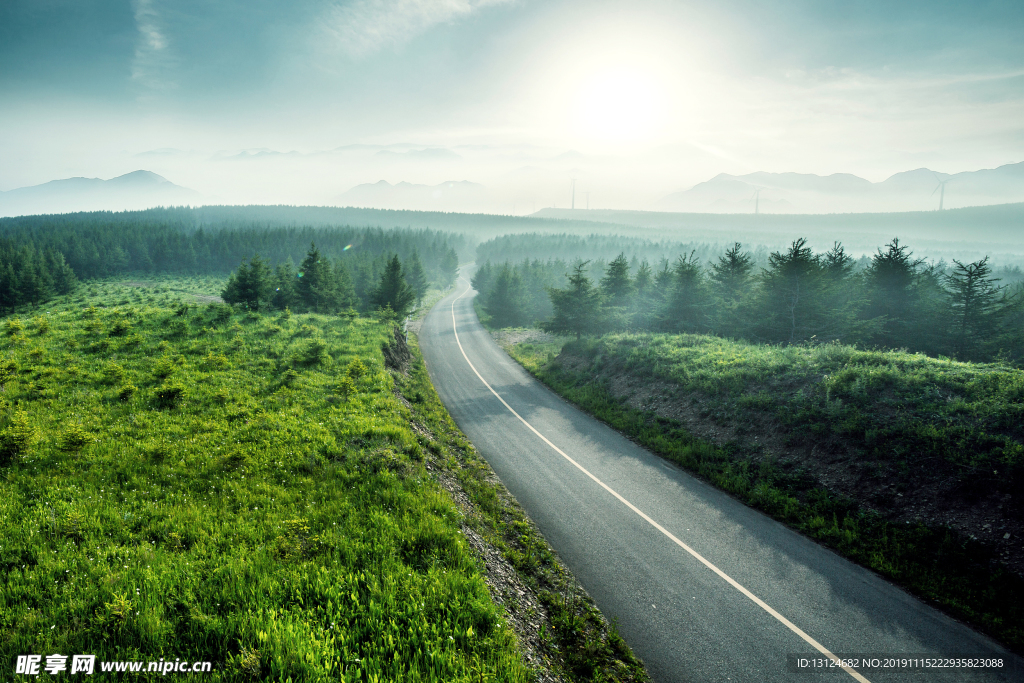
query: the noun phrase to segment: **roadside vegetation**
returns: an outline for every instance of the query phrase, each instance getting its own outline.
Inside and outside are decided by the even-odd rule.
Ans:
[[[635,440],[731,494],[999,638],[1017,651],[1024,650],[1024,508],[1020,493],[1024,479],[1024,371],[1005,366],[961,363],[902,352],[865,351],[837,344],[780,347],[735,342],[705,335],[612,334],[575,341],[524,343],[509,347],[512,356],[559,394]]]
[[[816,254],[799,239],[786,250],[754,255],[737,243],[712,259],[692,251],[653,268],[643,259],[620,257],[596,265],[556,253],[546,260],[484,264],[473,276],[480,319],[492,329],[531,325],[544,331],[504,334],[510,355],[562,396],[632,438],[729,493],[992,634],[1019,652],[1024,649],[1024,387],[1021,284],[1017,270],[1004,268],[996,275],[986,257],[973,262],[925,263],[897,240],[855,262],[840,245]],[[524,250],[529,239],[507,238]],[[490,254],[502,240],[480,248]],[[577,247],[587,241],[563,237]],[[534,235],[535,249],[546,239]]]
[[[928,262],[915,257],[909,246],[895,239],[869,256],[853,259],[840,244],[817,254],[804,239],[795,240],[787,249],[770,252],[748,250],[738,243],[718,251],[701,244],[680,253],[681,245],[621,241],[636,250],[630,259],[624,251],[609,262],[584,260],[553,249],[563,242],[582,248],[589,255],[616,242],[607,238],[546,238],[534,235],[502,238],[480,246],[478,253],[497,256],[496,244],[510,247],[506,254],[530,253],[528,236],[534,239],[533,251],[551,246],[547,260],[483,260],[472,278],[482,309],[496,326],[540,326],[552,332],[581,336],[606,331],[638,331],[708,334],[763,343],[788,344],[838,342],[870,348],[903,349],[971,361],[1024,361],[1024,276],[1019,267],[994,269],[987,256],[974,261]],[[653,262],[637,257],[658,246],[673,247],[674,261],[666,255]]]
[[[0,341],[0,526],[6,531],[0,542],[0,659],[10,665],[24,653],[95,654],[98,661],[176,659],[214,662],[204,680],[379,681],[510,681],[557,680],[645,680],[642,667],[560,568],[554,555],[511,500],[501,499],[488,470],[446,415],[415,352],[397,350],[393,314],[370,317],[251,311],[211,302],[226,284],[222,277],[154,278],[146,281],[81,283],[74,294],[3,319]],[[460,481],[482,512],[470,512],[471,523],[513,558],[550,605],[540,657],[527,661],[519,638],[489,592],[481,561],[462,533],[468,517],[438,482],[438,471]]]

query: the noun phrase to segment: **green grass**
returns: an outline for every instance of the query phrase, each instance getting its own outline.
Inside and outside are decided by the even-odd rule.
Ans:
[[[0,662],[12,672],[15,654],[96,654],[100,660],[210,659],[215,669],[202,680],[383,681],[527,681],[533,679],[459,529],[460,513],[422,466],[425,456],[446,457],[448,446],[412,429],[412,422],[435,419],[402,402],[380,353],[390,331],[371,319],[238,314],[223,306],[189,306],[190,294],[216,294],[221,282],[211,278],[154,281],[146,288],[88,282],[72,298],[5,320],[0,341],[2,461],[0,465]]]
[[[1004,366],[960,363],[901,352],[874,352],[836,345],[805,347],[760,346],[699,335],[617,334],[563,344],[522,344],[510,350],[515,359],[561,395],[654,451],[668,457],[722,489],[994,635],[1018,652],[1024,650],[1024,581],[999,563],[992,549],[951,530],[926,526],[922,521],[899,523],[866,509],[865,500],[831,494],[800,468],[784,467],[752,446],[738,442],[716,445],[693,436],[681,423],[633,408],[609,391],[608,377],[624,374],[677,387],[681,397],[699,399],[702,419],[723,424],[754,424],[763,417],[783,426],[793,447],[833,443],[850,450],[865,482],[889,482],[893,490],[912,494],[914,485],[931,477],[948,480],[963,507],[988,496],[1019,495],[1024,478],[1024,372]],[[559,351],[589,360],[585,371],[573,371],[555,358]],[[1004,514],[1020,516],[1018,507]]]

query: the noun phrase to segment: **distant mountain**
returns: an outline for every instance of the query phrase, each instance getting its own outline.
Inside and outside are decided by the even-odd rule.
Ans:
[[[756,209],[763,213],[835,213],[937,210],[941,196],[944,208],[991,205],[1024,201],[1024,162],[990,169],[952,174],[938,173],[925,168],[898,173],[877,184],[851,174],[836,174],[825,176],[810,174],[757,172],[740,176],[721,174],[688,190],[669,195],[659,202],[658,209],[669,211],[718,213],[753,213]],[[939,187],[945,181],[944,193]]]
[[[5,192],[0,192],[0,215],[8,216],[106,210],[136,210],[160,206],[185,205],[197,204],[202,197],[198,192],[175,184],[150,171],[140,170],[107,180],[79,177],[51,181],[40,185],[19,188]]]
[[[486,209],[489,199],[487,189],[482,185],[467,181],[448,181],[435,185],[412,184],[404,181],[393,185],[382,179],[378,182],[358,185],[338,196],[337,203],[346,206],[392,209],[473,212]]]

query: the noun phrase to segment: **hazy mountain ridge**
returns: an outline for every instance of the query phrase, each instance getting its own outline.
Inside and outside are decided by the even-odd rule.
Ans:
[[[157,174],[143,169],[108,179],[77,177],[50,181],[39,185],[17,188],[0,194],[0,215],[12,216],[17,215],[63,213],[82,211],[143,209],[155,206],[163,206],[197,204],[203,196],[197,191],[177,185]]]
[[[464,180],[460,181],[447,181],[435,185],[415,184],[402,181],[393,185],[384,180],[373,183],[360,184],[337,196],[338,203],[348,206],[388,209],[450,211],[486,211],[489,199],[489,194],[486,187],[480,184]]]
[[[812,174],[756,172],[739,176],[722,173],[685,191],[669,194],[658,203],[658,209],[680,212],[715,213],[834,213],[919,211],[939,208],[940,199],[944,208],[991,205],[1024,201],[1024,162],[992,168],[947,175],[924,168],[897,173],[876,184],[852,174],[840,173],[824,176]]]

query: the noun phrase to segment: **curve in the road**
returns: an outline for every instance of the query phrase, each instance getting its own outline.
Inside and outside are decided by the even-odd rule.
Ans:
[[[862,683],[871,683],[865,677],[851,667],[845,665],[842,660],[770,606],[670,532],[560,449],[511,407],[502,397],[483,377],[470,360],[464,349],[458,336],[457,323],[454,309],[455,303],[472,289],[467,285],[462,294],[453,299],[451,308],[453,331],[456,343],[470,368],[491,393],[524,425],[552,449],[670,540],[683,549],[772,616],[825,656],[840,668]]]
[[[655,681],[811,681],[789,667],[793,655],[820,657],[829,666],[812,680],[851,680],[822,652],[875,654],[982,655],[1001,658],[1007,666],[1000,670],[932,670],[924,677],[902,670],[858,671],[875,683],[895,681],[1022,681],[1020,660],[989,639],[933,609],[869,571],[850,562],[675,467],[566,403],[537,381],[502,351],[475,317],[469,288],[460,288],[425,316],[419,334],[420,347],[436,390],[455,421],[489,463],[604,613],[618,620],[619,632],[646,664]],[[813,634],[819,649],[800,635]]]

